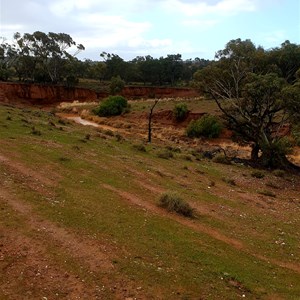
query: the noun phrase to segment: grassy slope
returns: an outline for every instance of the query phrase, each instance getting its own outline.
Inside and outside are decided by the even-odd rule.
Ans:
[[[136,296],[166,299],[236,299],[245,295],[249,299],[270,299],[274,298],[295,299],[300,295],[300,273],[279,265],[299,264],[299,230],[299,210],[293,210],[285,199],[272,199],[282,210],[281,218],[269,208],[260,209],[251,203],[241,200],[246,193],[258,197],[257,190],[251,186],[251,181],[265,189],[264,183],[250,176],[250,170],[242,166],[223,166],[208,161],[184,160],[180,154],[169,160],[159,159],[155,153],[159,150],[149,146],[146,153],[135,151],[129,141],[118,141],[113,137],[102,138],[96,130],[68,123],[63,125],[54,117],[44,112],[0,107],[0,136],[1,154],[7,156],[13,155],[19,162],[47,177],[55,178],[57,183],[48,196],[20,183],[20,179],[12,176],[8,184],[23,201],[30,204],[38,215],[80,235],[92,238],[112,249],[111,259],[116,271],[110,275],[111,282],[121,277],[131,282],[137,289]],[[155,205],[160,195],[159,190],[175,190],[200,211],[194,220],[185,220],[156,210]],[[105,274],[100,271],[93,276],[90,275],[88,267],[78,268],[78,261],[64,253],[59,248],[48,244],[49,254],[57,264],[89,282],[106,282]],[[26,222],[12,212],[1,217],[2,226],[21,228],[28,235],[36,234],[25,227]],[[198,228],[202,226],[210,227],[226,237],[243,242],[242,250],[231,245]],[[242,173],[249,182],[248,188],[242,191],[223,182],[222,177],[234,178],[238,182]],[[136,196],[143,203],[153,205],[153,210],[131,203],[121,192]],[[284,231],[285,247],[275,243]],[[1,180],[5,179],[8,170],[0,164]],[[32,134],[33,125],[42,135]],[[208,208],[208,212],[201,213],[202,206]],[[107,290],[107,297],[113,297],[113,292]],[[86,139],[86,134],[91,134],[91,139]],[[5,280],[0,274],[0,283]],[[276,180],[270,175],[269,180]],[[63,264],[67,259],[68,265]]]

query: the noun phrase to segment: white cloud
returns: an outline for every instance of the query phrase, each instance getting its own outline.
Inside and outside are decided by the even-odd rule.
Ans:
[[[284,30],[276,30],[276,31],[265,33],[264,32],[263,37],[264,41],[265,41],[270,44],[275,44],[282,43],[286,38],[286,34]]]
[[[211,1],[195,1],[194,3],[190,1],[187,2],[182,0],[166,0],[163,5],[166,10],[171,10],[179,13],[179,12],[189,17],[194,16],[201,16],[217,14],[218,15],[234,15],[240,12],[244,12],[255,11],[257,7],[256,0],[229,0],[213,1],[211,4]]]
[[[184,19],[186,20],[182,21],[182,25],[187,27],[191,27],[193,28],[197,27],[197,30],[205,30],[210,28],[216,25],[221,21],[217,20],[213,20],[215,19],[208,20],[196,19],[192,18],[190,19]]]
[[[150,29],[151,24],[147,22],[132,22],[127,20],[122,17],[118,16],[108,16],[97,13],[92,14],[84,13],[76,17],[76,21],[79,23],[78,28],[82,26],[83,30],[78,33],[80,39],[84,40],[84,45],[87,47],[96,47],[96,46],[104,48],[112,47],[116,47],[117,45],[132,44],[137,44],[133,41],[141,40],[144,33]]]

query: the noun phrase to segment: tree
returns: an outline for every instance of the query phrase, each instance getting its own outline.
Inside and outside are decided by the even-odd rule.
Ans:
[[[0,80],[2,80],[6,81],[12,74],[13,76],[13,66],[17,58],[17,51],[15,45],[12,45],[6,42],[6,40],[4,37],[0,37],[1,42],[0,47]]]
[[[126,80],[127,76],[127,65],[128,63],[124,61],[121,57],[115,54],[105,53],[107,52],[103,52],[99,55],[104,61],[106,66],[105,71],[105,79],[109,80],[113,77],[119,76],[124,79]]]
[[[115,76],[117,77],[112,77],[110,83],[110,94],[114,95],[119,94],[120,94],[123,89],[125,85],[125,82],[122,80],[120,76]]]
[[[151,143],[152,141],[152,122],[153,112],[155,107],[158,103],[160,99],[155,99],[152,105],[151,105],[148,117],[148,142]]]
[[[229,42],[224,50],[219,51],[216,56],[219,60],[199,71],[195,75],[195,79],[198,83],[200,88],[203,92],[208,93],[216,102],[222,112],[230,127],[237,135],[240,141],[251,143],[252,147],[251,158],[267,167],[280,167],[285,168],[290,165],[286,158],[290,146],[286,139],[281,135],[281,130],[289,121],[293,119],[300,108],[299,93],[298,86],[291,87],[284,79],[273,73],[259,74],[255,74],[254,62],[257,52],[249,40],[244,41],[238,40]],[[260,150],[263,155],[258,156]]]
[[[296,79],[296,73],[300,66],[300,45],[294,44],[287,40],[279,47],[272,49],[269,53],[269,59],[270,63],[277,65],[279,75],[283,77],[288,83],[294,83]]]
[[[14,64],[20,79],[27,79],[27,78],[35,80],[49,81],[55,83],[63,81],[64,69],[67,62],[85,48],[81,43],[77,45],[70,35],[63,33],[56,33],[50,32],[47,34],[38,30],[32,34],[25,33],[22,37],[20,33],[15,33],[14,38],[15,42],[13,46],[14,51],[17,58],[15,64]],[[76,52],[72,55],[66,51],[72,47],[76,47]]]

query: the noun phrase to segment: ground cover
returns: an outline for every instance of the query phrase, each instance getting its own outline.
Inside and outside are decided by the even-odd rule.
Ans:
[[[114,130],[79,125],[42,110],[0,106],[0,269],[0,298],[9,299],[138,299],[296,299],[300,293],[300,268],[299,227],[300,193],[299,175],[262,171],[262,178],[252,176],[255,170],[242,164],[223,165],[193,154],[194,142],[184,147],[183,140],[176,144],[170,139],[163,139],[167,131],[156,123],[155,128],[162,131],[160,140],[158,133],[152,145],[143,144],[142,117],[134,122],[135,111],[129,116],[102,120],[104,125],[109,123]],[[157,205],[161,194],[171,191],[177,193],[195,209],[195,218],[188,218],[169,212]],[[160,156],[166,150],[173,155]],[[177,128],[179,135],[183,135],[183,128]],[[123,123],[118,127],[113,126],[118,122]],[[171,107],[162,107],[163,112]],[[141,136],[136,135],[139,128]]]

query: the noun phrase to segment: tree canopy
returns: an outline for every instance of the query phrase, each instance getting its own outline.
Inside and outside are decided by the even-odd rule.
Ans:
[[[0,59],[2,72],[12,67],[19,79],[20,80],[26,80],[57,83],[61,81],[63,77],[68,75],[66,66],[70,60],[74,59],[77,54],[85,49],[81,43],[77,45],[70,35],[63,33],[56,33],[50,32],[47,34],[41,31],[37,31],[32,34],[26,33],[23,36],[18,32],[14,34],[14,44],[5,43],[1,43],[0,50],[1,55]],[[71,55],[67,50],[75,46],[75,52]]]
[[[289,149],[290,142],[282,134],[284,127],[290,126],[291,122],[300,122],[299,114],[300,110],[300,96],[299,83],[296,72],[300,67],[297,59],[288,65],[281,64],[281,59],[286,56],[291,58],[300,48],[299,46],[285,42],[280,49],[275,49],[268,52],[263,51],[260,46],[256,48],[250,40],[237,39],[229,42],[224,49],[216,53],[216,61],[205,68],[196,72],[194,78],[201,91],[211,96],[216,102],[229,126],[236,134],[239,140],[252,143],[252,159],[260,162],[264,165],[270,167],[285,167],[289,165],[286,159]],[[273,59],[279,52],[284,53],[277,61]]]

